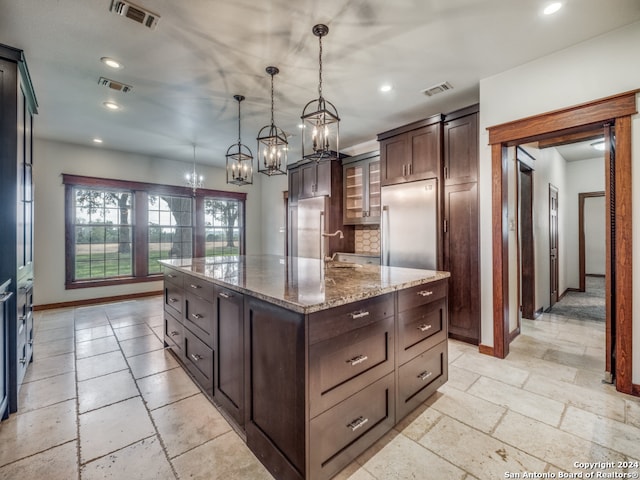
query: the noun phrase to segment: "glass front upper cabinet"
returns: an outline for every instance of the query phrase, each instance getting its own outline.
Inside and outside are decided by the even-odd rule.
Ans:
[[[344,224],[380,224],[380,167],[379,152],[376,151],[348,158],[343,160],[344,208]]]

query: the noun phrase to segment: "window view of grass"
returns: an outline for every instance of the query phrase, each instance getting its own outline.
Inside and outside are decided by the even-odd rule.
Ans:
[[[81,186],[73,186],[73,252],[74,260],[73,281],[81,281],[138,276],[141,272],[134,272],[134,236],[141,234],[146,234],[146,248],[136,252],[147,257],[147,275],[162,273],[162,268],[158,260],[173,258],[190,258],[193,254],[193,198],[177,195],[162,195],[149,192],[147,198],[148,224],[134,228],[133,207],[134,192],[111,189],[88,188]],[[205,197],[204,251],[206,256],[241,255],[244,242],[243,201],[234,199]]]

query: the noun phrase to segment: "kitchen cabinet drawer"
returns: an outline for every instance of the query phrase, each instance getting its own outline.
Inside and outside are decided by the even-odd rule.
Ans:
[[[167,309],[178,318],[181,318],[183,309],[184,295],[182,288],[175,285],[169,282],[165,282],[165,309]]]
[[[380,296],[371,298],[314,313],[309,316],[309,341],[310,345],[374,323],[394,314],[394,304],[393,293]]]
[[[191,277],[185,278],[183,286],[185,292],[194,294],[210,302],[214,301],[213,300],[214,294],[214,284],[202,279],[190,276]]]
[[[346,466],[375,441],[391,429],[395,423],[394,406],[394,374],[389,374],[321,415],[310,421],[310,477],[314,479],[327,479]]]
[[[408,309],[423,305],[445,297],[447,293],[448,280],[444,279],[437,282],[433,282],[421,285],[404,290],[398,291],[398,312],[402,312]]]
[[[213,397],[213,387],[214,357],[213,350],[187,329],[184,330],[185,342],[184,350],[187,368],[195,378],[197,382],[200,386],[209,396]]]
[[[311,345],[309,352],[309,366],[310,414],[312,418],[383,376],[394,370],[394,317],[390,316],[378,322],[330,339]]]
[[[184,361],[184,329],[182,324],[167,312],[164,313],[164,336],[165,344],[172,349],[179,358]]]
[[[182,288],[183,282],[184,274],[176,270],[169,269],[165,269],[164,278],[165,282],[170,282],[178,287]],[[194,277],[189,277],[192,278]]]
[[[403,364],[412,358],[439,343],[447,338],[447,302],[444,297],[439,300],[398,313],[398,346],[399,364]]]
[[[211,348],[213,348],[214,342],[213,334],[214,328],[214,313],[213,304],[187,291],[185,298],[184,316],[183,318],[185,327],[189,329]]]
[[[444,341],[400,367],[398,373],[398,394],[396,416],[398,421],[409,413],[436,391],[440,386],[446,382],[448,375],[447,341]]]

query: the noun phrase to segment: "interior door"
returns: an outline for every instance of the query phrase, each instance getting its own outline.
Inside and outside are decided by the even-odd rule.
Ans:
[[[533,234],[533,170],[522,162],[519,162],[519,233],[521,281],[520,290],[520,300],[522,308],[522,318],[535,319],[535,248]]]
[[[558,300],[559,267],[558,260],[558,188],[550,184],[549,187],[549,224],[550,258],[550,307],[554,305]]]

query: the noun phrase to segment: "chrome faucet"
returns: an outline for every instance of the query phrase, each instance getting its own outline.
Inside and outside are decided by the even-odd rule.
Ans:
[[[324,241],[325,240],[321,241],[321,257],[324,261],[325,263],[330,262],[334,260],[336,254],[335,253],[330,257],[325,255],[324,250]],[[344,235],[342,231],[343,230],[337,230],[333,233],[326,233],[324,232],[320,235],[323,237],[334,237],[339,235],[339,239],[344,239]]]
[[[331,233],[322,233],[322,236],[325,237],[334,237],[338,235],[340,239],[344,239],[344,236],[342,231],[340,230],[335,231],[337,232]]]

